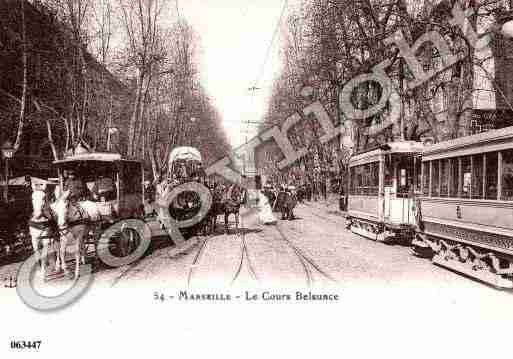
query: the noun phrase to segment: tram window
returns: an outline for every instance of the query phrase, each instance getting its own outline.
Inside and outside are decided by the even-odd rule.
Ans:
[[[513,200],[513,150],[502,151],[502,200],[511,201]]]
[[[376,196],[378,194],[379,182],[379,164],[378,162],[374,162],[370,164],[370,171],[371,169],[370,177],[371,181],[370,185],[369,194],[372,195]]]
[[[356,166],[354,169],[354,194],[359,195],[357,194],[361,194],[360,191],[362,184],[362,173],[361,175],[362,166]]]
[[[477,199],[482,199],[483,179],[483,154],[474,155],[472,159],[472,178],[471,182],[472,186],[472,198]]]
[[[354,178],[353,173],[353,169],[351,168],[349,168],[349,194],[354,194],[352,193],[353,191],[353,182]]]
[[[451,172],[449,190],[449,196],[452,197],[458,197],[459,175],[459,163],[458,158],[451,158],[453,159],[449,159],[449,160],[451,164],[450,168]]]
[[[406,187],[407,185],[407,172],[405,168],[400,168],[399,171],[399,186],[402,187]]]
[[[393,185],[393,165],[391,160],[391,156],[386,156],[384,166],[384,187],[392,187]]]
[[[362,194],[367,195],[369,194],[369,191],[372,184],[371,171],[371,164],[369,163],[364,166],[363,180],[364,180],[363,186],[363,190]]]
[[[416,158],[415,161],[415,172],[416,176],[415,181],[415,192],[420,192],[421,190],[421,184],[422,176],[421,169],[422,163],[420,158]]]
[[[352,194],[355,195],[358,193],[356,192],[358,180],[357,174],[356,167],[354,167],[350,170],[352,171],[351,177],[352,187]]]
[[[441,182],[440,193],[440,197],[447,197],[448,195],[449,186],[449,182],[450,164],[449,159],[442,159],[444,160],[440,160],[441,164],[440,170],[441,172]]]
[[[432,164],[431,186],[431,193],[433,197],[438,197],[439,195],[439,160],[435,160],[431,162]]]
[[[422,177],[423,175],[423,187],[422,191],[424,196],[429,196],[429,180],[430,162],[423,162],[422,167],[423,165]]]
[[[486,199],[497,200],[497,192],[498,170],[498,156],[497,152],[486,153],[486,174],[485,178],[486,182],[485,186],[486,190],[485,197]]]
[[[366,181],[367,179],[365,173],[365,165],[363,165],[358,167],[359,171],[359,176],[358,190],[358,194],[363,195],[365,191]]]
[[[350,193],[354,195],[377,195],[379,186],[379,163],[377,162],[362,165],[351,168],[351,182]]]
[[[471,160],[469,156],[466,156],[461,158],[462,169],[461,174],[462,191],[461,194],[462,198],[468,198],[470,197],[471,185]]]

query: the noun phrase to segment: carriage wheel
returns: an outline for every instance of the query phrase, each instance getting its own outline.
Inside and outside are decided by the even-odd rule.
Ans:
[[[121,257],[125,257],[133,253],[137,248],[141,242],[141,239],[137,231],[131,228],[124,228],[119,234],[116,238],[115,243],[115,255]]]

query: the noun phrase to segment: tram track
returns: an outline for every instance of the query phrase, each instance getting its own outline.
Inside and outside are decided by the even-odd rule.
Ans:
[[[202,242],[190,266],[187,279],[187,287],[190,288],[190,285],[195,271],[198,266],[202,256],[207,246],[207,243],[211,237],[206,237]]]
[[[241,254],[239,263],[236,271],[234,276],[231,281],[230,285],[233,285],[240,276],[244,263],[244,258],[246,258],[249,272],[253,280],[259,283],[260,281],[258,275],[257,275],[251,260],[246,240],[246,234],[244,230],[244,220],[245,216],[240,216],[240,226],[242,229],[239,235],[241,238]]]
[[[233,272],[233,276],[230,281],[230,286],[232,286],[240,277],[244,267],[244,264],[247,263],[247,267],[251,278],[257,282],[260,282],[260,278],[256,271],[252,261],[248,244],[247,245],[246,235],[244,228],[243,216],[241,216],[240,229],[236,236],[240,238],[240,250],[236,268]],[[213,237],[209,237],[202,241],[198,250],[189,268],[187,280],[187,287],[190,288],[195,273],[198,267],[200,267],[202,259],[206,250],[208,242]]]
[[[123,280],[128,279],[131,275],[147,271],[156,261],[160,260],[165,257],[172,259],[176,257],[176,253],[174,256],[170,256],[168,251],[166,251],[163,247],[160,252],[160,253],[139,259],[139,260],[126,266],[119,275],[117,275],[110,287],[114,287]],[[183,255],[190,251],[198,245],[194,243],[187,251],[181,254]],[[173,253],[175,247],[172,247],[171,250]],[[209,239],[208,237],[205,241]]]
[[[307,286],[310,287],[313,282],[312,273],[310,269],[307,264],[301,256],[299,256],[294,250],[294,253],[299,262],[300,263],[306,278]],[[267,238],[263,235],[262,234],[258,234],[259,238],[264,242],[265,242],[274,247],[275,243],[273,243],[273,240]]]
[[[322,277],[334,283],[338,283],[339,282],[335,279],[328,273],[324,270],[308,255],[299,247],[292,242],[283,232],[279,225],[277,224],[273,227],[279,234],[282,241],[286,243],[294,252],[304,266],[305,272],[310,279],[307,282],[310,287],[314,280],[312,272],[308,266],[309,265],[315,269]]]
[[[257,274],[252,263],[244,233],[240,234],[241,240],[241,253],[240,260],[236,271],[234,276],[231,281],[232,286],[240,276],[242,269],[244,265],[244,258],[246,258],[248,269],[251,276],[254,281],[260,282],[259,276]]]
[[[337,281],[318,264],[313,260],[311,256],[286,236],[283,226],[278,224],[267,228],[275,227],[274,243],[278,240],[283,243],[290,249],[299,262],[303,272],[307,286],[310,287],[316,282],[315,273],[335,284]],[[244,219],[241,215],[240,232],[235,235],[239,241],[240,247],[238,259],[231,278],[229,281],[231,287],[241,278],[245,264],[246,265],[250,276],[256,283],[261,283],[261,279],[252,258],[254,258],[251,248],[248,244],[247,235],[244,229]],[[164,250],[159,253],[156,253],[129,265],[118,274],[112,283],[111,288],[117,285],[121,282],[139,273],[145,273],[158,262],[167,256],[169,251]],[[202,239],[197,239],[197,242],[188,250],[188,254],[195,253],[191,263],[188,269],[186,280],[188,289],[195,283],[195,278],[211,242],[212,236]],[[257,233],[258,238],[269,244],[274,244],[267,238],[265,233]]]

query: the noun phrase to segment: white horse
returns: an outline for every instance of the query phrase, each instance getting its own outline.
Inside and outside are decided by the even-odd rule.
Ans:
[[[33,186],[32,200],[33,212],[29,222],[29,231],[31,238],[32,245],[36,258],[36,260],[40,262],[41,269],[40,273],[42,278],[45,279],[47,272],[47,263],[50,245],[55,244],[53,241],[51,222],[52,218],[48,218],[51,214],[51,209],[50,205],[47,201],[46,191],[46,185],[42,186]],[[56,268],[59,269],[60,265],[59,256],[56,254]]]
[[[89,230],[90,223],[101,219],[101,213],[99,208],[96,203],[91,201],[71,202],[69,200],[70,191],[64,191],[57,199],[52,206],[55,213],[60,234],[60,246],[59,255],[62,268],[68,277],[69,273],[65,259],[67,251],[71,248],[70,253],[74,255],[75,260],[74,277],[76,280],[80,274],[80,263],[85,264],[85,240]]]

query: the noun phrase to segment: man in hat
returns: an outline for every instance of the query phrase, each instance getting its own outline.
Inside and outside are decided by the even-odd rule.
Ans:
[[[64,191],[70,191],[69,198],[70,201],[75,202],[79,201],[84,195],[85,191],[84,187],[84,183],[77,177],[75,171],[71,170],[67,170],[67,177],[64,183]]]

